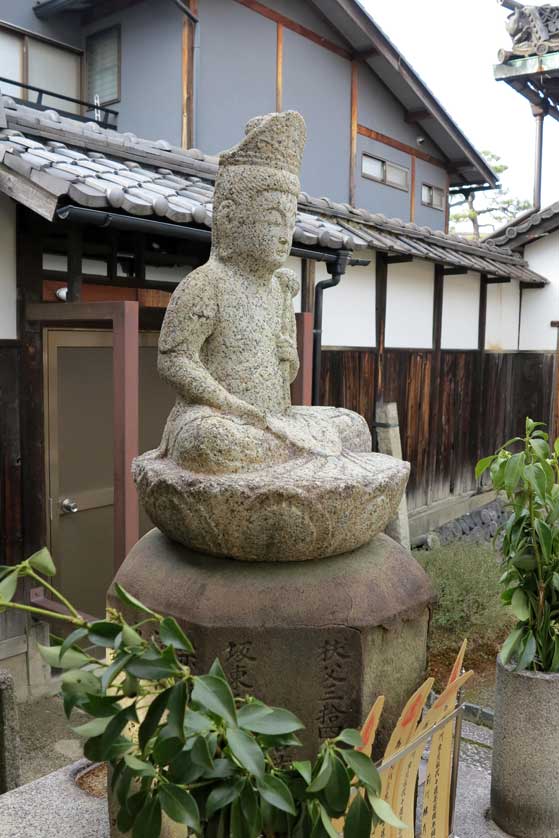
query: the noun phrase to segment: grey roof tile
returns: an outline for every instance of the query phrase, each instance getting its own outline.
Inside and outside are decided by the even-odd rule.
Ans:
[[[217,157],[205,155],[198,149],[180,149],[163,140],[152,141],[139,138],[131,133],[120,134],[97,125],[62,116],[53,110],[37,111],[3,96],[0,100],[5,110],[7,127],[0,128],[0,162],[53,194],[87,207],[113,209],[139,216],[156,216],[180,224],[193,223],[211,228],[212,222],[214,180],[217,168]],[[504,276],[514,276],[529,282],[541,282],[541,277],[530,271],[520,257],[494,245],[476,243],[413,224],[331,200],[327,197],[315,198],[301,191],[294,239],[296,243],[313,247],[358,249],[368,247]]]

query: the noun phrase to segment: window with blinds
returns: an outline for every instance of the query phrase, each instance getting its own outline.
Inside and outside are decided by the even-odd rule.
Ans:
[[[98,101],[102,106],[120,100],[120,26],[115,26],[89,36],[86,41],[87,95],[88,101],[92,103]]]

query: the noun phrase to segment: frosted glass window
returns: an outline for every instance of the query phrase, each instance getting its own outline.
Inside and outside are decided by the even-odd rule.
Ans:
[[[362,169],[361,171],[363,176],[406,191],[408,190],[408,170],[404,167],[398,165],[367,154],[362,154]]]
[[[28,70],[29,84],[78,99],[80,98],[80,72],[81,62],[78,54],[51,45],[40,41],[29,39]],[[55,109],[77,114],[80,112],[80,105],[53,97],[45,96],[42,103]],[[36,94],[31,93],[31,100],[36,99]]]
[[[382,182],[385,178],[385,166],[384,161],[367,155],[363,155],[362,162],[362,174],[366,176]]]
[[[439,187],[434,187],[423,183],[422,188],[422,203],[425,205],[436,209],[443,210],[445,205],[445,193],[443,189]]]
[[[21,37],[0,29],[0,76],[18,81],[23,81],[23,41]],[[0,84],[0,89],[3,94],[21,98],[22,94],[21,88],[15,86],[2,81]]]
[[[120,97],[120,30],[118,26],[99,32],[87,38],[86,49],[87,79],[87,97],[89,102],[94,103],[97,97],[100,104],[107,104],[117,101]]]
[[[403,167],[390,163],[386,163],[386,184],[405,190],[408,190],[408,171]]]

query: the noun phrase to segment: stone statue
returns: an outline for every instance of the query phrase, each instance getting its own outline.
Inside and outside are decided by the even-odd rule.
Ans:
[[[134,472],[140,496],[152,520],[171,537],[196,550],[240,559],[299,560],[342,552],[366,542],[386,524],[396,508],[407,480],[408,464],[371,452],[371,436],[364,418],[348,410],[325,407],[292,407],[289,388],[299,367],[293,299],[299,288],[294,273],[283,267],[290,251],[299,191],[299,171],[306,133],[303,118],[295,111],[255,118],[247,124],[245,138],[235,147],[221,154],[214,195],[212,249],[208,262],[187,276],[178,286],[168,306],[159,341],[159,373],[177,392],[177,401],[167,421],[160,448],[135,460]],[[356,508],[334,510],[336,501]]]
[[[500,4],[511,11],[506,23],[506,29],[512,40],[513,45],[511,50],[500,50],[498,55],[499,61],[503,63],[515,57],[542,56],[547,53],[559,50],[559,6],[547,5],[536,6],[523,4],[517,0],[499,0]]]

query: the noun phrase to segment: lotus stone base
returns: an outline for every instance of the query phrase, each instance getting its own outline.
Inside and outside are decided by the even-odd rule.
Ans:
[[[150,451],[134,461],[133,471],[141,502],[154,524],[175,541],[202,553],[241,560],[277,562],[314,560],[351,551],[367,543],[387,526],[396,513],[408,479],[409,464],[386,455],[376,453],[358,454],[346,450],[340,456],[321,457],[311,456],[292,460],[287,463],[242,474],[208,475],[186,471],[169,459],[160,457],[158,451]]]

